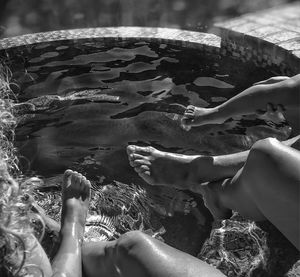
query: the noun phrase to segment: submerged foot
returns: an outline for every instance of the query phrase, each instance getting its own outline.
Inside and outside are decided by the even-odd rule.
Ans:
[[[130,164],[139,175],[142,178],[150,185],[160,185],[176,187],[182,189],[188,189],[189,183],[193,181],[193,171],[191,170],[190,163],[199,156],[189,156],[183,155],[164,152],[156,149],[152,147],[141,147],[133,145],[128,145],[127,150],[128,156]]]
[[[61,230],[67,232],[71,230],[73,235],[75,229],[76,235],[81,237],[83,236],[86,219],[87,216],[90,198],[90,183],[84,176],[77,172],[71,170],[67,170],[64,174],[63,178],[62,193],[62,216],[61,220],[62,226]]]
[[[204,108],[196,107],[192,105],[189,105],[186,109],[184,113],[184,115],[181,122],[183,128],[187,130],[191,128],[193,126],[199,126],[207,124],[220,124],[224,122],[225,121],[216,118],[216,112],[214,108]]]

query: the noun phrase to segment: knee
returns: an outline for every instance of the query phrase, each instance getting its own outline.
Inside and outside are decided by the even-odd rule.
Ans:
[[[277,153],[280,148],[281,144],[277,139],[273,138],[267,138],[258,141],[253,145],[249,153],[249,155],[247,161],[248,165],[250,165],[254,166],[258,169],[260,168],[259,167],[263,169],[262,165],[269,165],[271,161],[272,163],[276,158],[275,154]]]
[[[140,231],[131,231],[124,234],[117,240],[116,245],[118,253],[129,254],[135,252],[134,250],[142,248],[142,247],[148,243],[148,236]]]

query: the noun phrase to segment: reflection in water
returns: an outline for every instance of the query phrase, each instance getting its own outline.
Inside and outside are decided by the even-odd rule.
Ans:
[[[181,129],[177,119],[183,114],[184,107],[191,104],[203,107],[209,107],[224,101],[239,92],[242,87],[250,84],[241,84],[231,72],[226,72],[212,57],[174,47],[139,42],[122,45],[108,49],[95,44],[61,46],[57,47],[46,44],[42,47],[33,48],[25,60],[26,74],[19,68],[14,74],[21,84],[20,101],[29,103],[34,107],[21,121],[17,130],[17,147],[29,164],[25,173],[29,175],[35,173],[49,178],[45,183],[59,183],[60,179],[52,180],[68,168],[77,169],[91,179],[94,185],[94,212],[104,217],[110,215],[110,223],[115,222],[115,233],[122,233],[131,229],[150,229],[153,233],[164,228],[168,231],[164,236],[167,242],[190,253],[196,253],[209,231],[209,216],[197,196],[167,188],[150,187],[141,180],[129,165],[125,149],[128,144],[151,145],[162,150],[186,154],[223,154],[248,149],[257,139],[268,136],[274,136],[282,139],[288,136],[285,125],[270,126],[264,121],[253,116],[247,116],[231,119],[222,125],[211,125],[194,128],[188,132]],[[193,234],[188,231],[189,226],[193,226]],[[187,220],[186,227],[181,224],[182,220]],[[166,218],[173,217],[173,222]],[[184,236],[187,240],[179,240]]]

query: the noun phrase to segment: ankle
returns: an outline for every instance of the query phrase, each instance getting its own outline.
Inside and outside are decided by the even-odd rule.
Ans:
[[[209,108],[208,111],[209,111],[206,116],[206,121],[217,124],[222,124],[224,121],[224,119],[221,114],[221,110],[219,106],[213,108]]]
[[[223,219],[228,218],[231,216],[232,212],[230,208],[226,205],[226,196],[225,189],[226,183],[228,179],[222,182],[215,182],[209,183],[203,187],[203,197],[205,204],[207,207],[211,212],[216,219]]]

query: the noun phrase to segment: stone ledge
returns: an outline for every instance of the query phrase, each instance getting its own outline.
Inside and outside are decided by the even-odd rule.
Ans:
[[[251,14],[247,14],[238,18],[224,22],[215,24],[215,27],[220,30],[222,40],[221,45],[222,48],[221,53],[224,55],[229,55],[247,61],[252,61],[258,66],[268,68],[276,74],[282,74],[293,75],[300,72],[300,61],[299,57],[300,45],[300,3],[295,3],[282,6]]]
[[[207,48],[207,50],[217,51],[220,47],[221,41],[220,37],[212,34],[179,30],[180,29],[160,28],[136,27],[112,27],[108,28],[91,28],[67,30],[63,30],[31,34],[8,38],[0,39],[0,49],[7,49],[20,46],[29,46],[37,43],[64,40],[70,40],[93,39],[101,40],[108,39],[116,40],[129,39],[151,41],[157,41],[180,46],[192,48],[203,48],[204,44]]]

